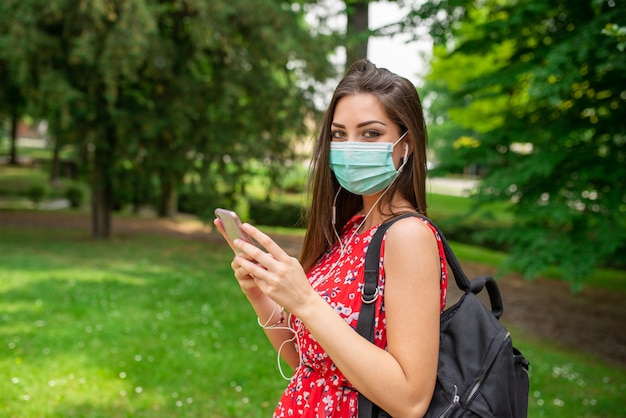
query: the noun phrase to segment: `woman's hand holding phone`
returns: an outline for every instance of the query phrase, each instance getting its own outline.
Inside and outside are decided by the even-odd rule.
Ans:
[[[273,239],[250,224],[244,224],[241,229],[258,245],[253,245],[242,240],[236,244],[241,251],[234,259],[233,264],[239,267],[254,279],[255,286],[264,294],[288,311],[297,315],[297,309],[307,306],[308,301],[319,297],[309,283],[305,273],[298,259],[287,254]],[[234,274],[239,278],[237,269]]]
[[[242,290],[248,297],[253,299],[263,295],[256,284],[253,277],[237,260],[240,257],[247,258],[240,249],[235,246],[234,241],[239,239],[252,244],[251,238],[246,233],[241,230],[241,223],[240,219],[236,213],[232,211],[220,208],[215,210],[216,217],[213,223],[234,252],[236,256],[231,265],[237,280]]]
[[[243,226],[238,216],[232,211],[221,209],[215,209],[216,218],[214,222],[236,255],[231,265],[243,291],[248,297],[256,298],[263,293],[284,307],[288,308],[304,303],[309,297],[317,295],[312,289],[300,264],[297,259],[289,255],[270,237],[251,225]],[[235,246],[236,238],[244,242]]]
[[[248,235],[241,230],[241,221],[237,214],[233,211],[219,208],[214,211],[216,217],[214,221],[215,226],[225,239],[235,254],[239,254],[241,252],[234,244],[234,240],[238,238],[251,243],[253,242]]]

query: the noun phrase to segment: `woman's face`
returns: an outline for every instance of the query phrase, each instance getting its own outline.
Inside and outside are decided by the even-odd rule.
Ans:
[[[386,142],[395,143],[402,135],[397,124],[390,119],[380,101],[373,94],[359,94],[341,97],[336,105],[331,126],[331,141],[376,142]],[[398,168],[405,151],[404,141],[408,141],[406,136],[402,141],[395,146],[393,152],[393,160]]]

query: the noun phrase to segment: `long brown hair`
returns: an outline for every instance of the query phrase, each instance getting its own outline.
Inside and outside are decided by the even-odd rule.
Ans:
[[[395,193],[399,193],[420,213],[426,216],[426,201],[425,182],[427,173],[426,166],[426,153],[427,133],[420,99],[415,87],[410,81],[383,68],[378,68],[368,60],[359,60],[352,65],[336,88],[322,120],[322,125],[313,155],[309,185],[312,203],[308,215],[308,226],[303,245],[300,261],[306,272],[310,269],[320,256],[324,254],[336,240],[332,222],[332,209],[334,197],[340,187],[330,167],[329,159],[331,136],[331,125],[338,101],[345,96],[361,94],[371,94],[378,98],[387,113],[388,117],[396,123],[403,134],[408,130],[412,151],[405,166],[384,197],[389,204]],[[362,209],[362,197],[342,190],[337,198],[335,226],[339,232],[351,218]]]

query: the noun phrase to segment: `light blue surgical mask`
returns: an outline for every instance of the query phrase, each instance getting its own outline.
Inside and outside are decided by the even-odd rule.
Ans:
[[[408,154],[408,144],[405,144],[405,152],[401,166],[396,170],[392,156],[393,148],[408,134],[408,130],[395,143],[383,142],[330,142],[330,165],[340,185],[345,189],[357,195],[370,195],[378,193],[390,185],[400,172],[406,163]]]

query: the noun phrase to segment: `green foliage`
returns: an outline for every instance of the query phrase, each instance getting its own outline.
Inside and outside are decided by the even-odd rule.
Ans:
[[[249,211],[250,221],[259,225],[291,227],[298,227],[302,226],[302,217],[304,213],[304,209],[301,204],[291,202],[276,200],[271,200],[251,199],[249,202]]]
[[[37,206],[39,205],[45,196],[46,196],[47,192],[45,187],[41,185],[34,185],[29,187],[26,191],[26,196]]]
[[[456,242],[475,245],[488,249],[497,250],[504,254],[509,250],[508,246],[490,236],[488,232],[510,227],[512,223],[512,218],[509,212],[509,204],[501,202],[492,202],[484,204],[474,197],[467,197],[451,196],[433,193],[428,194],[428,214],[444,232],[448,239]]]
[[[622,52],[626,50],[626,26],[620,26],[614,23],[608,23],[602,31],[603,34],[616,38],[617,42],[617,46],[618,50]]]
[[[36,204],[36,206],[46,199],[67,199],[71,200],[67,193],[73,194],[79,191],[81,195],[81,202],[86,194],[85,190],[86,186],[82,183],[62,178],[51,184],[47,174],[39,168],[35,167],[17,166],[0,166],[0,197],[3,201],[6,200],[15,202],[17,207],[31,207],[23,203],[27,200]]]
[[[186,189],[180,193],[178,199],[178,205],[179,209],[182,213],[193,214],[207,221],[214,218],[213,210],[218,207],[229,208],[236,208],[230,202],[223,199],[209,190],[202,191]]]
[[[296,165],[289,168],[289,170],[280,180],[279,186],[281,191],[285,193],[292,193],[301,195],[305,193],[307,189],[307,185],[309,173],[308,169],[301,165]]]
[[[82,188],[78,186],[74,185],[75,186],[70,186],[65,189],[65,197],[69,202],[71,208],[76,209],[80,208],[82,206],[84,199],[84,193]]]
[[[442,167],[458,171],[465,167],[478,166],[475,170],[485,174],[480,195],[484,201],[508,201],[515,218],[514,226],[491,236],[511,249],[509,265],[524,271],[529,276],[535,276],[554,263],[563,268],[575,287],[579,286],[594,268],[621,254],[626,246],[626,138],[623,131],[623,115],[626,99],[619,87],[626,84],[626,56],[616,48],[615,38],[603,33],[626,12],[626,3],[564,0],[492,1],[439,1],[450,14],[440,13],[441,18],[432,30],[441,30],[428,83],[429,97],[435,111],[431,136]],[[425,5],[415,16],[438,19]],[[460,141],[465,136],[472,141]]]
[[[0,168],[0,196],[26,196],[26,191],[30,188],[37,186],[43,186],[47,184],[47,179],[45,175],[42,171],[31,168],[12,166],[4,166]]]
[[[132,0],[123,2],[99,0],[77,7],[73,1],[8,0],[0,3],[0,80],[5,62],[19,88],[28,88],[33,117],[48,119],[51,135],[63,146],[74,145],[92,187],[94,201],[106,212],[111,203],[130,202],[136,204],[150,199],[144,187],[133,188],[132,182],[157,184],[157,206],[162,215],[167,215],[171,203],[185,176],[191,174],[201,177],[203,182],[226,184],[230,194],[242,192],[255,165],[260,161],[269,169],[270,178],[279,179],[284,159],[293,158],[292,144],[304,135],[306,126],[303,122],[314,110],[311,85],[333,74],[326,55],[332,50],[331,37],[310,31],[305,20],[306,2],[244,1],[174,1]]]

